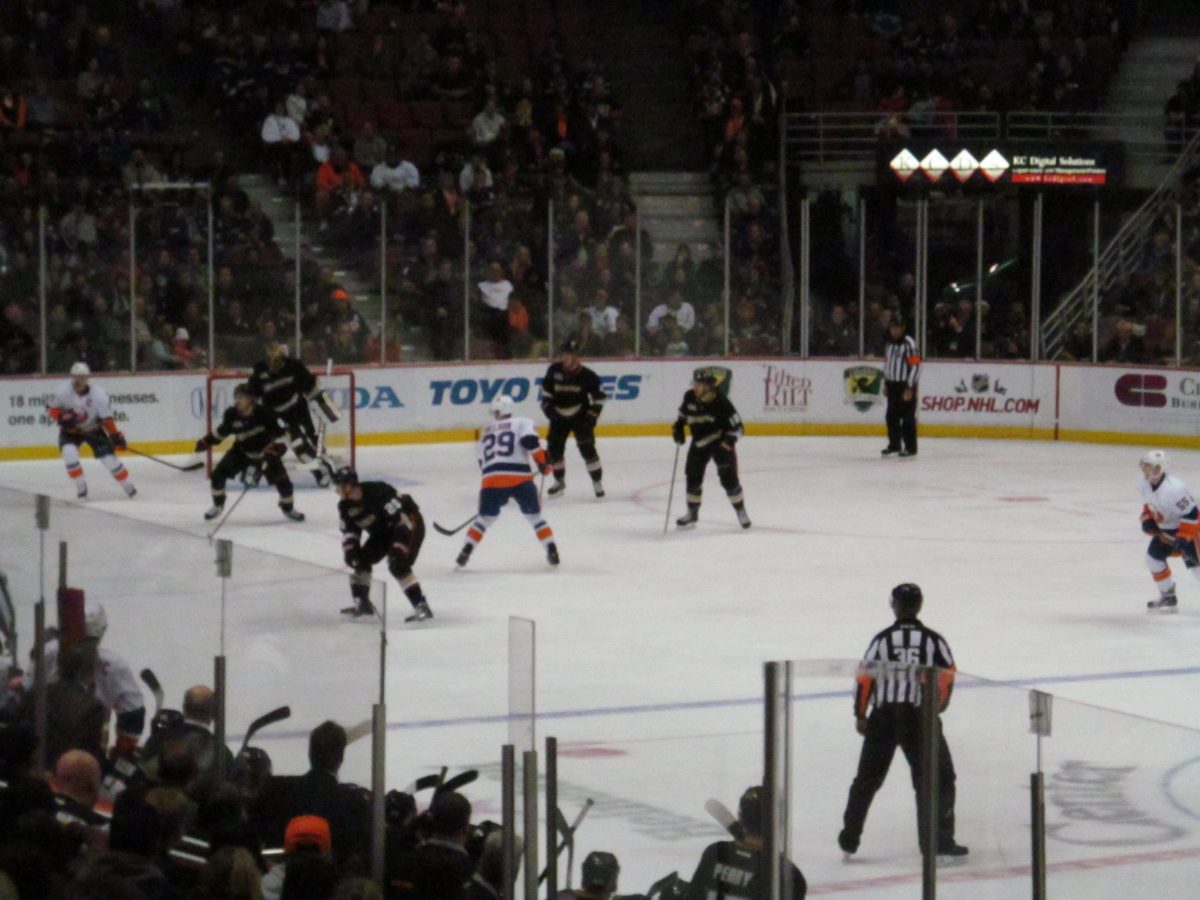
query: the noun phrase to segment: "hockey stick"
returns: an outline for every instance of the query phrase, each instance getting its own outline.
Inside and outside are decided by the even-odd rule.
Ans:
[[[187,472],[196,471],[204,467],[204,462],[200,461],[183,465],[174,464],[157,456],[141,451],[130,445],[126,445],[125,450],[134,454],[153,461],[181,472]]]
[[[164,703],[164,692],[160,682],[153,671],[148,668],[144,668],[140,673],[140,677],[152,693],[155,703],[155,712],[156,716],[162,710]]]
[[[476,516],[474,513],[458,526],[451,529],[445,527],[436,522],[433,523],[435,530],[446,536],[452,536],[465,528],[475,520]]]
[[[557,860],[563,849],[568,849],[568,856],[566,886],[569,890],[572,880],[571,875],[573,867],[574,845],[574,836],[595,802],[592,798],[587,798],[574,821],[568,826],[565,819],[560,810],[556,810],[556,827],[562,836],[562,840],[555,849],[554,859],[548,862],[546,868],[540,873],[538,883],[544,882],[548,876],[550,865],[556,864]]]
[[[347,729],[346,728],[347,746],[348,746],[369,735],[373,729],[373,723],[372,719],[365,719]]]
[[[669,490],[667,509],[664,521],[663,535],[667,534],[673,501],[673,495],[675,487],[680,450],[682,445],[676,443],[676,447]]]
[[[247,730],[240,749],[238,755],[242,755],[246,750],[252,737],[261,729],[271,724],[288,719],[291,715],[290,706],[284,705],[271,711],[252,721]]]
[[[251,486],[251,483],[243,483],[242,491],[231,506],[221,517],[214,527],[208,534],[208,538],[211,543],[215,536],[247,494]]]
[[[435,788],[435,794],[446,791],[452,791],[471,783],[477,780],[479,774],[477,769],[468,769],[450,779],[442,780],[447,769],[443,768],[442,773],[422,776],[409,786],[407,793],[414,793],[431,788]]]
[[[714,798],[710,798],[705,803],[704,809],[736,840],[745,840],[745,831],[742,825],[726,806],[720,801]]]
[[[11,664],[14,668],[18,666],[19,657],[18,653],[16,623],[15,613],[10,594],[6,575],[0,570],[0,634],[3,638],[11,657]]]

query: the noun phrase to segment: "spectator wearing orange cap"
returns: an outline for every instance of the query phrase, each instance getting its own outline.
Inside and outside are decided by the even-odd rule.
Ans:
[[[262,879],[262,895],[265,900],[281,897],[291,872],[291,881],[315,869],[332,868],[332,837],[328,820],[319,816],[307,814],[294,817],[287,824],[284,835],[284,858],[281,864],[272,867]]]

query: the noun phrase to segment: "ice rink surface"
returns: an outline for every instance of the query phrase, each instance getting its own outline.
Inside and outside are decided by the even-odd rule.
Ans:
[[[967,864],[942,870],[943,897],[1028,897],[1028,775],[1037,766],[1025,685],[1056,695],[1053,735],[1041,743],[1047,786],[1051,891],[1057,897],[1194,896],[1200,877],[1200,734],[1160,722],[1200,729],[1200,586],[1175,560],[1181,608],[1176,616],[1147,615],[1144,602],[1154,596],[1138,519],[1139,447],[925,439],[916,459],[880,461],[877,438],[747,438],[738,447],[752,530],[742,531],[710,468],[699,527],[678,533],[672,521],[683,509],[682,458],[669,534],[662,533],[674,447],[666,438],[600,440],[608,497],[595,500],[574,447],[568,450],[568,492],[545,504],[564,562],[551,570],[525,519],[508,507],[462,572],[453,566],[461,541],[429,531],[416,568],[436,618],[416,627],[401,624],[408,603],[390,577],[387,665],[388,784],[400,787],[441,766],[481,768],[481,779],[466,790],[480,818],[499,818],[499,747],[507,739],[509,616],[536,622],[537,735],[560,738],[560,804],[569,820],[588,796],[597,804],[580,832],[576,863],[591,849],[611,849],[622,859],[621,892],[639,891],[675,868],[688,879],[703,847],[722,834],[702,809],[709,796],[731,805],[762,773],[762,662],[858,659],[873,633],[889,624],[888,593],[897,582],[916,581],[927,596],[922,619],[949,640],[961,671],[999,685],[963,678],[943,721],[958,771],[958,839],[972,848]],[[220,593],[202,514],[210,503],[203,473],[181,474],[137,457],[124,458],[141,492],[128,501],[100,465],[86,458],[91,497],[80,512],[60,461],[0,464],[0,485],[56,497],[50,539],[70,541],[71,582],[106,604],[110,625],[105,644],[158,674],[173,705],[190,683],[211,681],[211,658],[223,648],[229,660],[231,735],[264,710],[288,702],[294,718],[256,737],[282,773],[304,769],[307,730],[328,716],[349,725],[368,716],[379,689],[377,623],[342,621],[337,609],[348,604],[333,494],[296,472],[302,524],[285,523],[268,488],[253,490],[221,534],[237,544],[222,633]],[[851,714],[851,681],[837,665],[799,664],[793,685],[792,856],[808,877],[811,896],[912,897],[920,891],[914,810],[906,765],[900,755],[871,812],[859,854],[845,864],[834,842],[860,745]],[[429,522],[458,525],[474,508],[478,479],[470,444],[360,448],[360,477],[386,480],[414,496]],[[5,510],[3,566],[10,571],[26,636],[38,577],[31,507]],[[1200,452],[1170,451],[1171,470],[1200,489]],[[351,748],[343,774],[367,782],[366,741]]]

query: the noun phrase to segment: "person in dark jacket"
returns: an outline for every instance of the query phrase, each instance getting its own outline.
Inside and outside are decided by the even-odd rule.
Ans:
[[[465,895],[465,886],[472,876],[473,866],[465,846],[470,831],[471,805],[465,797],[455,791],[444,791],[435,795],[427,813],[428,826],[426,839],[399,861],[391,882],[392,888],[397,890],[408,900],[461,900]]]

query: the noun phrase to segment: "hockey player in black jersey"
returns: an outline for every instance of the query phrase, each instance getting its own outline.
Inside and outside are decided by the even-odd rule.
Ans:
[[[318,402],[324,414],[332,423],[338,416],[322,392],[313,373],[300,361],[288,356],[286,346],[274,343],[268,349],[267,358],[255,364],[248,382],[252,391],[261,404],[275,413],[284,425],[293,451],[300,462],[305,465],[318,464],[310,470],[319,486],[326,487],[329,483],[329,475],[325,467],[318,462],[317,434],[308,401]]]
[[[211,484],[213,505],[205,514],[205,519],[213,519],[221,514],[225,501],[225,484],[229,478],[241,476],[246,484],[257,484],[263,477],[278,490],[280,510],[292,521],[304,521],[304,515],[293,508],[293,486],[282,463],[287,445],[276,441],[284,436],[275,414],[258,405],[248,385],[243,383],[234,387],[234,403],[226,411],[214,433],[207,434],[196,442],[195,451],[201,453],[232,435],[235,443],[212,469]]]
[[[577,445],[592,481],[595,495],[603,498],[602,467],[595,445],[594,428],[607,398],[596,372],[581,364],[578,341],[569,340],[563,344],[560,360],[550,365],[543,379],[541,406],[549,421],[547,444],[548,455],[553,467],[554,483],[547,491],[551,497],[561,495],[565,489],[565,448],[568,437],[574,432]]]
[[[739,481],[735,443],[743,432],[742,420],[733,405],[717,388],[717,375],[711,369],[701,368],[694,371],[692,389],[685,393],[673,431],[674,442],[681,446],[685,441],[685,425],[691,428],[692,441],[687,454],[685,472],[688,510],[677,522],[679,528],[688,528],[696,524],[701,503],[704,474],[710,459],[715,462],[720,482],[734,508],[741,528],[749,528],[751,524],[744,502],[744,494]]]
[[[763,855],[765,814],[763,789],[755,785],[744,792],[739,803],[738,816],[741,836],[736,840],[715,842],[706,848],[691,880],[688,900],[731,900],[735,898],[750,898],[760,900],[769,896],[768,886],[763,883]],[[783,859],[780,866],[780,897],[790,900],[803,900],[807,894],[806,879],[793,862]]]
[[[359,482],[355,470],[345,466],[335,473],[334,479],[340,500],[338,507],[345,563],[353,570],[350,580],[355,605],[342,609],[342,613],[356,617],[375,614],[375,609],[369,598],[372,567],[386,557],[389,571],[401,585],[413,608],[413,613],[404,621],[413,622],[434,617],[412,568],[417,558],[425,535],[424,519],[415,501],[407,494],[400,494],[387,483],[375,481]],[[366,543],[359,543],[364,530],[367,534]]]

